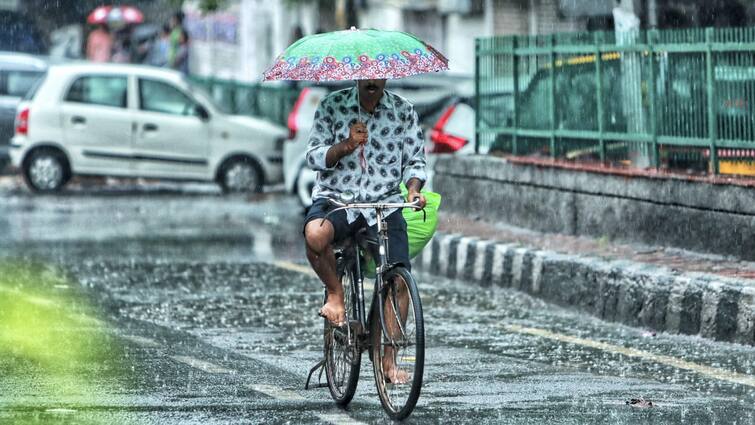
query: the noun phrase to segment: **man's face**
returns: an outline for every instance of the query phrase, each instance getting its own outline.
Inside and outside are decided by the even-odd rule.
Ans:
[[[358,83],[359,94],[361,98],[368,100],[378,99],[382,96],[386,82],[386,79],[372,79],[368,80],[359,80]]]

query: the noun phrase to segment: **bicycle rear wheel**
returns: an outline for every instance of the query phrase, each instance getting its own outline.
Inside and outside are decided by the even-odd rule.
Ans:
[[[361,350],[357,344],[357,337],[354,326],[357,322],[354,271],[349,268],[340,273],[341,281],[343,286],[347,325],[343,327],[334,327],[325,319],[325,363],[327,383],[332,397],[337,404],[345,406],[352,400],[357,387],[361,364]]]
[[[384,274],[384,285],[380,292],[379,302],[374,302],[371,324],[371,349],[374,373],[377,390],[384,409],[392,419],[400,420],[409,416],[416,405],[421,391],[423,377],[425,346],[423,313],[417,285],[411,273],[403,267],[397,267]]]

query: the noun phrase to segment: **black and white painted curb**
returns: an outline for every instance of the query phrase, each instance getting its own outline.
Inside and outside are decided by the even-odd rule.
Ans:
[[[474,282],[484,286],[496,286],[513,288],[554,303],[575,308],[603,319],[671,333],[696,334],[706,338],[755,345],[755,285],[745,281],[702,273],[680,273],[667,268],[633,262],[563,254],[459,235],[438,233],[413,262],[416,268],[427,273]]]

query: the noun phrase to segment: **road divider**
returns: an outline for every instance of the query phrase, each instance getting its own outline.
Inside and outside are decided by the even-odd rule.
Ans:
[[[682,273],[667,267],[628,261],[613,260],[541,250],[508,243],[472,238],[463,235],[438,232],[414,262],[416,268],[426,273],[486,286],[495,286],[515,289],[552,303],[573,308],[606,320],[657,331],[701,336],[706,338],[755,346],[755,285],[739,279],[703,273]]]

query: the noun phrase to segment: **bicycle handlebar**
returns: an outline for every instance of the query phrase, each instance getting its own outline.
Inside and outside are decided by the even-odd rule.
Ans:
[[[414,202],[408,203],[344,203],[328,197],[329,202],[340,209],[368,208],[381,209],[404,208],[408,208],[419,209],[419,199],[415,200]]]
[[[382,210],[396,208],[411,208],[415,210],[421,210],[423,213],[423,221],[426,221],[426,213],[424,209],[419,207],[419,199],[416,200],[410,203],[351,203],[349,204],[341,202],[331,198],[327,198],[330,204],[337,207],[327,213],[324,218],[327,219],[329,216],[337,211],[348,209],[363,208],[372,208]],[[322,226],[325,220],[319,224]]]

